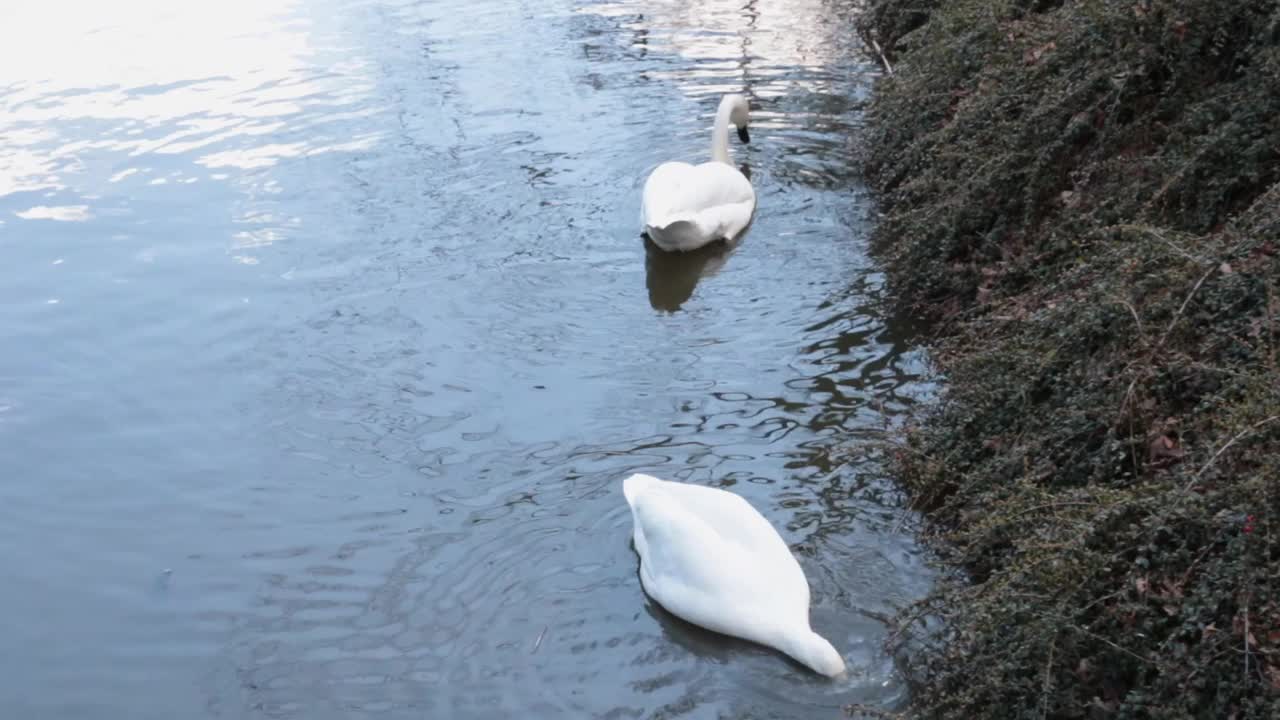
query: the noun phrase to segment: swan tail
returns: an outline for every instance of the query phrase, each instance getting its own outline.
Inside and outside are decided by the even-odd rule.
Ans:
[[[683,219],[670,221],[662,224],[646,224],[645,230],[650,239],[663,250],[672,251],[685,251],[697,248],[706,243],[706,234],[696,221]]]

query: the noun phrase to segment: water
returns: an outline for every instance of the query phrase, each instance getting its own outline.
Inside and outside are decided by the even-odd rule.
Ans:
[[[0,704],[12,718],[284,718],[837,717],[850,701],[900,708],[906,691],[881,647],[887,628],[875,618],[927,590],[931,578],[873,442],[930,389],[909,326],[884,312],[881,276],[867,255],[867,193],[851,170],[872,70],[854,52],[845,4],[819,0],[582,2],[255,0],[191,3],[48,0],[0,9],[0,549],[6,583],[0,598]],[[853,674],[841,684],[820,680],[773,652],[690,628],[647,602],[639,586],[620,480],[631,470],[734,488],[762,509],[796,550],[814,588],[814,625],[844,652]],[[705,157],[714,105],[724,91],[746,91],[754,108],[751,146],[732,145],[760,195],[757,222],[738,249],[674,258],[647,252],[638,235],[639,189],[648,170],[664,159]]]

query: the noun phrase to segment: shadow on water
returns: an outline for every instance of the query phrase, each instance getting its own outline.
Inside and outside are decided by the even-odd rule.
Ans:
[[[650,305],[656,310],[675,312],[689,299],[700,281],[719,272],[737,247],[737,242],[719,241],[689,252],[681,253],[663,251],[646,238],[644,242],[646,282]]]
[[[644,609],[645,613],[662,627],[664,637],[683,648],[687,652],[703,660],[722,665],[730,662],[735,654],[752,653],[771,653],[772,651],[743,640],[719,634],[687,622],[672,614],[654,601],[646,598]],[[786,657],[778,654],[780,661]]]
[[[886,314],[882,277],[865,250],[870,204],[853,168],[872,67],[860,60],[846,4],[815,0],[641,0],[472,3],[461,0],[231,0],[174,11],[162,0],[131,0],[63,12],[58,4],[20,3],[0,29],[0,441],[1,448],[0,556],[10,559],[0,619],[23,660],[0,668],[0,704],[15,717],[286,718],[836,717],[850,701],[901,708],[907,689],[880,647],[888,630],[876,619],[927,591],[933,577],[884,465],[882,438],[934,391],[908,322]],[[826,683],[772,652],[689,627],[652,608],[639,585],[620,479],[636,470],[740,492],[777,526],[811,580],[814,626],[840,649],[852,671],[847,683]],[[731,152],[750,171],[759,206],[747,241],[683,256],[659,254],[635,242],[644,171],[667,159],[704,157],[714,106],[726,91],[752,98],[752,142]]]

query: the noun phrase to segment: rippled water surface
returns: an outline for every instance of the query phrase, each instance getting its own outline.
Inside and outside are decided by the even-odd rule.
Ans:
[[[927,589],[931,577],[873,445],[888,424],[931,392],[909,328],[883,311],[882,278],[867,255],[868,204],[852,163],[871,72],[853,49],[846,4],[821,0],[415,1],[243,0],[197,3],[48,0],[0,9],[0,387],[0,705],[11,718],[836,718],[850,701],[898,708],[906,691],[881,647],[887,628],[876,618]],[[843,683],[820,680],[775,653],[686,626],[645,600],[619,482],[635,469],[740,491],[780,528],[811,578],[815,627],[844,652],[853,674]],[[674,258],[646,250],[637,232],[642,178],[660,160],[705,158],[714,106],[724,91],[747,92],[754,108],[751,145],[731,149],[758,188],[758,219],[740,246]]]

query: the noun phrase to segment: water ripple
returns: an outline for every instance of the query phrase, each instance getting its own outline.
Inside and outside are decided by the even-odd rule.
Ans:
[[[0,356],[0,445],[0,474],[13,479],[0,506],[0,554],[18,559],[1,611],[29,662],[0,671],[0,702],[22,716],[235,717],[832,717],[850,700],[899,707],[906,692],[880,645],[886,630],[875,618],[925,590],[931,574],[910,534],[878,440],[931,391],[909,322],[885,314],[881,279],[866,254],[867,196],[853,170],[870,71],[852,47],[846,12],[820,0],[536,2],[240,0],[178,11],[156,0],[111,5],[63,0],[12,9],[1,27],[0,95],[0,243],[8,259],[0,300],[5,355]],[[736,490],[774,521],[812,579],[815,625],[844,651],[853,672],[844,684],[821,681],[774,652],[691,628],[648,601],[639,586],[619,480],[635,470]],[[639,186],[659,161],[703,155],[715,102],[723,91],[746,92],[754,107],[753,143],[732,150],[757,187],[762,210],[743,244],[675,258],[645,248],[637,236]]]

